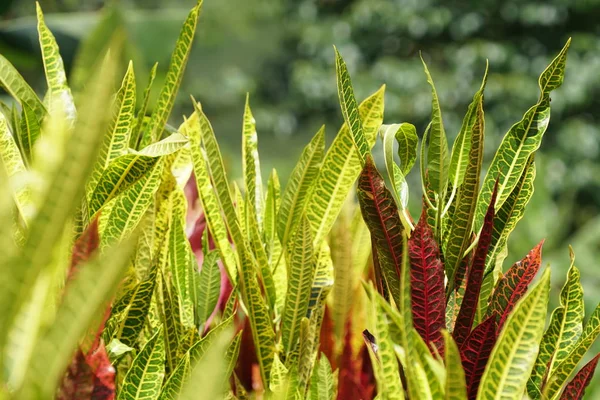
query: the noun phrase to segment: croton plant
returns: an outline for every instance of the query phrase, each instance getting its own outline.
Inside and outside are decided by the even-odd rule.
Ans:
[[[484,174],[484,98],[487,70],[450,151],[446,137],[438,95],[424,61],[425,76],[432,88],[432,119],[421,138],[411,123],[383,124],[384,86],[357,105],[344,59],[335,49],[336,77],[344,123],[327,151],[322,127],[305,148],[282,191],[276,170],[263,185],[254,118],[247,98],[242,120],[242,179],[229,180],[216,135],[200,103],[192,99],[193,112],[176,128],[168,124],[191,49],[202,1],[188,13],[155,105],[149,106],[156,65],[139,99],[135,67],[120,65],[126,44],[102,22],[84,43],[72,73],[80,84],[70,89],[56,41],[37,6],[39,40],[49,90],[40,98],[4,56],[0,56],[0,84],[13,100],[0,106],[0,399],[351,399],[582,399],[600,356],[577,369],[600,332],[600,307],[584,322],[583,292],[574,256],[556,308],[548,319],[550,268],[541,269],[542,241],[513,266],[505,266],[507,241],[532,195],[536,164],[534,158],[550,119],[550,93],[562,85],[569,41],[539,77],[539,100],[508,130]],[[406,178],[419,158],[422,187],[411,188],[423,198],[420,218],[413,218],[408,207],[409,189]],[[383,160],[374,160],[371,151],[380,137],[383,147]]]

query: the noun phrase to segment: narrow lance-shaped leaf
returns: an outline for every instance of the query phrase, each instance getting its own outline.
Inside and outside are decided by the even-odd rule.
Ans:
[[[465,371],[464,371],[461,363],[461,359],[458,348],[452,337],[446,330],[443,331],[444,339],[446,374],[445,395],[446,400],[467,400],[467,393],[465,387]]]
[[[594,374],[597,365],[600,358],[600,354],[598,354],[580,370],[570,382],[566,386],[561,396],[561,400],[582,400],[587,386],[588,386]]]
[[[212,177],[217,190],[221,194],[216,195],[213,189],[213,184],[209,175],[201,142],[206,140],[201,138],[203,131],[202,126],[210,128],[210,135],[217,145],[210,124],[197,104],[196,111],[200,120],[186,131],[190,141],[194,172],[200,200],[208,226],[224,264],[230,281],[235,284],[237,276],[237,259],[230,245],[226,227],[221,215],[219,204],[223,210],[228,222],[232,219],[237,223],[237,218],[229,192],[229,188],[218,149],[212,149],[216,154],[207,149],[208,159],[214,161],[217,155],[221,161],[219,170],[223,175],[219,180],[213,172]],[[225,200],[221,197],[225,195]],[[224,203],[228,207],[223,207]],[[236,233],[241,236],[240,232]]]
[[[367,156],[370,152],[371,147],[366,139],[357,103],[355,98],[350,76],[345,63],[338,50],[334,47],[335,52],[336,72],[337,87],[340,104],[345,123],[349,128],[361,164],[364,164]]]
[[[174,371],[168,378],[162,388],[160,393],[159,400],[169,400],[177,398],[185,381],[189,378],[191,367],[189,354],[186,353],[183,357]]]
[[[487,312],[487,316],[495,316],[498,324],[498,330],[500,330],[516,304],[521,297],[526,293],[529,285],[537,273],[541,265],[541,255],[543,240],[521,260],[515,263],[498,281],[491,297]]]
[[[474,329],[464,342],[460,349],[461,358],[466,380],[467,394],[469,400],[476,399],[478,389],[480,381],[485,369],[490,355],[495,343],[497,333],[495,317],[489,317]]]
[[[69,88],[62,59],[60,55],[58,45],[54,36],[45,23],[43,14],[39,3],[36,3],[37,25],[39,40],[48,88],[50,97],[49,104],[54,104],[53,96],[61,102],[67,117],[73,123],[76,118],[76,112],[73,97]]]
[[[522,120],[513,125],[503,139],[487,171],[479,196],[475,224],[476,231],[482,226],[485,210],[490,201],[495,181],[499,180],[496,208],[500,208],[518,183],[526,167],[528,158],[538,149],[549,122],[550,116],[550,93],[562,85],[565,70],[567,53],[570,43],[570,38],[561,51],[539,77],[540,100],[524,114]]]
[[[440,258],[440,253],[432,231],[427,222],[424,206],[420,220],[408,241],[408,249],[410,261],[411,291],[413,321],[414,327],[430,349],[438,351],[442,356],[444,353],[444,340],[442,333],[445,322],[444,267]]]
[[[458,190],[455,209],[450,218],[450,226],[444,250],[445,265],[449,283],[447,293],[451,293],[457,278],[456,274],[461,262],[470,243],[473,222],[475,214],[483,156],[484,130],[483,95],[476,95],[472,104],[474,108],[472,117],[466,115],[465,120],[472,124],[465,130],[464,135],[470,137],[464,138],[464,142],[468,141],[469,149],[466,168],[462,175],[462,181],[459,188],[453,186],[452,190]],[[460,166],[456,166],[456,176],[461,175]],[[463,163],[462,156],[457,156],[457,163]],[[467,145],[463,142],[462,147]]]
[[[33,89],[28,85],[24,79],[15,68],[4,56],[0,55],[0,86],[16,100],[21,104],[26,103],[35,113],[35,114],[40,122],[47,112],[44,106]]]
[[[148,127],[149,136],[152,142],[159,140],[174,104],[176,95],[179,89],[192,46],[197,24],[198,17],[203,1],[199,0],[197,5],[192,9],[183,25],[174,49],[163,87],[161,90]]]
[[[247,93],[243,119],[242,144],[242,166],[246,192],[247,197],[254,208],[259,225],[262,225],[263,211],[262,178],[261,174],[258,150],[258,139],[255,120],[250,108],[249,101],[249,95]]]
[[[274,264],[274,260],[281,254],[281,245],[277,233],[278,215],[281,204],[281,188],[278,175],[275,169],[273,169],[269,178],[267,185],[267,192],[265,202],[265,209],[262,230],[267,254],[269,258],[270,265]]]
[[[204,325],[214,310],[219,298],[221,282],[221,276],[218,264],[218,252],[212,251],[204,256],[204,260],[199,274],[197,286],[197,298],[196,313],[198,321],[197,322],[200,327]]]
[[[550,270],[546,269],[539,283],[522,299],[508,319],[491,354],[481,382],[477,399],[482,400],[522,397],[528,377],[532,369],[539,346],[539,342],[542,336],[545,323],[549,293],[550,275]]]
[[[49,179],[48,188],[40,203],[40,209],[30,226],[31,230],[24,244],[18,266],[3,268],[0,277],[0,326],[10,326],[20,306],[26,302],[34,286],[35,281],[39,273],[48,261],[48,254],[52,254],[55,246],[62,236],[66,222],[79,203],[83,193],[84,183],[90,172],[104,131],[108,122],[110,90],[115,70],[114,62],[107,62],[102,72],[97,76],[88,89],[90,94],[81,109],[81,117],[77,123],[76,130],[78,134],[74,135],[67,141],[63,158],[59,163],[53,176]],[[0,346],[3,342],[4,334],[0,334]]]
[[[389,330],[390,325],[387,314],[383,310],[379,304],[374,288],[370,287],[370,299],[371,307],[369,307],[368,314],[370,322],[374,342],[370,342],[367,347],[369,350],[377,384],[378,395],[391,399],[404,400],[404,391],[401,384],[399,367]]]
[[[467,112],[463,120],[461,128],[455,141],[452,147],[451,158],[449,166],[449,181],[454,189],[458,189],[463,183],[465,179],[465,175],[469,170],[468,166],[471,162],[472,137],[476,134],[472,131],[480,124],[483,125],[483,120],[479,123],[476,121],[484,116],[478,116],[480,104],[483,102],[483,93],[486,85],[488,73],[489,62],[486,59],[486,67],[480,88],[475,94],[472,101],[468,107]],[[481,135],[479,141],[483,142],[483,132],[480,132],[478,136]]]
[[[165,354],[163,334],[162,328],[159,328],[137,355],[128,371],[120,388],[117,400],[130,400],[155,399],[159,396],[165,372],[164,370]]]
[[[489,249],[493,229],[495,192],[494,192],[486,214],[484,223],[468,274],[466,290],[457,319],[453,335],[458,345],[461,346],[471,332],[474,319],[478,304],[481,285],[483,280],[486,257]]]
[[[347,124],[344,124],[328,150],[323,161],[323,164],[308,196],[303,211],[311,223],[314,242],[318,244],[329,232],[343,205],[349,191],[360,174],[362,167],[357,151],[353,143],[352,135]],[[359,108],[360,118],[363,124],[364,134],[369,146],[373,146],[376,140],[376,135],[383,118],[383,98],[385,86],[362,102]]]
[[[26,103],[21,103],[22,109],[20,122],[19,137],[18,139],[20,148],[23,156],[24,161],[27,165],[31,165],[32,161],[32,153],[34,145],[40,134],[41,130],[40,122],[33,109]]]
[[[310,393],[310,400],[333,400],[333,396],[335,391],[335,378],[332,372],[330,363],[325,354],[321,353],[318,363],[313,373],[311,380]]]
[[[130,135],[129,146],[134,149],[139,149],[142,141],[142,128],[144,124],[144,120],[146,116],[151,90],[156,74],[158,63],[155,63],[150,71],[148,81],[143,94],[143,100],[138,112],[135,123]],[[145,136],[149,136],[149,132],[148,134]]]
[[[429,145],[427,157],[427,166],[429,181],[433,189],[441,199],[445,194],[445,190],[447,184],[449,157],[448,152],[448,145],[442,118],[441,110],[437,93],[430,73],[422,57],[421,58],[427,79],[432,89],[432,117],[431,126],[429,134]]]
[[[112,295],[122,277],[133,249],[133,242],[126,242],[117,248],[112,249],[103,256],[83,265],[80,271],[67,287],[65,295],[52,323],[37,341],[33,352],[36,356],[31,359],[21,390],[15,397],[20,398],[54,398],[56,386],[81,338],[100,312],[106,308],[106,303]]]
[[[304,209],[304,205],[308,200],[308,196],[311,186],[319,173],[319,169],[323,160],[325,145],[325,129],[323,125],[304,149],[297,164],[294,168],[290,176],[281,200],[281,205],[277,219],[278,221],[277,232],[281,241],[282,246],[285,247],[296,224],[300,221],[300,217]]]
[[[177,368],[178,362],[178,351],[182,337],[183,327],[179,317],[179,301],[177,291],[172,286],[170,282],[166,280],[164,276],[161,276],[157,283],[158,288],[157,292],[163,294],[156,297],[159,311],[159,318],[162,324],[163,328],[165,352],[165,369],[166,375],[171,374]]]
[[[374,241],[382,276],[395,302],[400,304],[400,286],[399,282],[401,273],[402,253],[402,237],[403,231],[397,207],[392,196],[375,166],[372,158],[368,156],[362,173],[359,178],[357,193],[362,214]]]
[[[315,274],[315,261],[313,257],[313,249],[312,238],[310,230],[310,224],[306,218],[302,218],[301,222],[297,227],[289,252],[289,259],[287,263],[288,269],[288,285],[283,313],[282,326],[282,342],[284,347],[286,362],[289,356],[296,348],[300,332],[300,322],[302,318],[306,317],[309,304],[311,287]]]

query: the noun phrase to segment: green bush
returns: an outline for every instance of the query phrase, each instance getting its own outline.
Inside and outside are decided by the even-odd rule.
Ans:
[[[425,74],[432,88],[432,120],[420,141],[413,124],[383,124],[384,86],[357,105],[345,62],[335,50],[338,92],[345,123],[326,152],[323,127],[306,146],[282,193],[275,170],[263,186],[254,118],[247,98],[242,126],[242,183],[229,181],[214,130],[199,103],[192,99],[195,111],[176,129],[167,124],[190,52],[202,1],[186,18],[155,108],[146,116],[154,69],[138,105],[134,67],[130,61],[117,92],[113,94],[124,45],[115,34],[105,55],[83,54],[82,89],[71,92],[55,39],[46,26],[38,5],[38,30],[48,89],[42,101],[6,59],[0,56],[0,83],[16,104],[3,104],[0,116],[0,235],[3,250],[0,256],[0,362],[3,371],[0,398],[47,399],[303,398],[477,399],[500,398],[580,399],[595,370],[598,355],[574,375],[577,366],[600,332],[600,307],[584,322],[583,291],[573,257],[560,302],[545,330],[549,293],[549,270],[528,290],[541,265],[541,244],[503,273],[507,241],[532,194],[535,171],[534,156],[550,119],[550,92],[562,84],[569,43],[539,76],[539,99],[506,134],[482,180],[485,75],[451,151],[448,147],[435,87],[424,62]],[[417,223],[407,208],[409,189],[405,178],[419,158],[424,208]],[[370,150],[381,137],[390,191],[375,165]],[[357,180],[358,208],[351,193]]]

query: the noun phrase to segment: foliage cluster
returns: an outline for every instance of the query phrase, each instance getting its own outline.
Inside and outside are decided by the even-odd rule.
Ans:
[[[535,157],[550,118],[550,92],[562,85],[569,42],[539,77],[539,99],[505,136],[482,180],[484,131],[483,95],[488,73],[473,98],[456,141],[449,150],[434,82],[424,62],[423,66],[432,90],[432,120],[420,141],[413,124],[383,124],[384,86],[358,105],[344,60],[335,49],[338,95],[345,122],[327,151],[322,127],[305,148],[283,192],[275,170],[263,186],[254,116],[247,97],[242,125],[242,183],[229,181],[216,135],[200,103],[193,99],[194,111],[177,129],[167,124],[185,70],[203,1],[199,1],[185,20],[155,107],[147,117],[148,96],[157,68],[151,70],[141,103],[137,102],[137,82],[131,61],[115,95],[122,43],[115,34],[104,55],[86,54],[86,67],[93,72],[72,92],[56,42],[37,6],[38,30],[48,89],[41,100],[11,64],[0,55],[0,84],[15,100],[14,106],[3,104],[0,115],[0,241],[0,327],[1,399],[190,399],[195,398],[356,399],[487,399],[491,398],[580,399],[592,377],[599,356],[575,371],[600,332],[600,307],[584,322],[583,291],[573,257],[559,305],[546,328],[550,269],[529,289],[541,265],[541,244],[504,272],[508,240],[533,192]],[[423,197],[422,216],[415,222],[407,208],[409,191],[406,177],[419,157]],[[382,139],[389,191],[370,154],[378,138]],[[357,181],[358,208],[353,201],[353,188]]]

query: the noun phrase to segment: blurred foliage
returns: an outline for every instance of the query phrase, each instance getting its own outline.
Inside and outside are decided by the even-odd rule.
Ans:
[[[387,83],[385,123],[413,122],[421,135],[431,113],[429,91],[418,55],[421,50],[436,83],[450,140],[457,134],[467,105],[479,85],[487,57],[491,66],[485,98],[487,149],[494,149],[510,126],[535,102],[536,78],[553,53],[557,52],[569,36],[573,38],[564,86],[553,95],[552,119],[537,160],[539,166],[535,193],[526,216],[511,238],[509,262],[521,258],[539,239],[546,237],[544,260],[553,264],[557,277],[563,277],[569,264],[567,244],[573,245],[583,275],[588,310],[594,308],[600,286],[600,271],[595,264],[600,257],[600,134],[599,130],[600,68],[600,0],[495,1],[491,0],[444,2],[437,0],[206,0],[199,31],[174,115],[190,114],[188,95],[193,94],[202,104],[232,159],[240,152],[237,141],[242,119],[230,119],[230,115],[241,115],[246,91],[251,93],[265,167],[276,166],[285,178],[308,137],[324,122],[329,127],[327,138],[334,137],[333,127],[339,126],[342,118],[337,105],[332,43],[336,45],[347,61],[358,98],[363,98],[383,83]],[[153,60],[160,61],[156,87],[160,87],[180,23],[193,0],[127,0],[108,2],[97,0],[42,0],[48,24],[57,36],[68,69],[80,42],[106,14],[101,7],[119,7],[123,28],[138,66],[145,65],[147,74]],[[0,10],[0,50],[35,85],[43,85],[42,67],[39,62],[33,0],[3,1]]]

